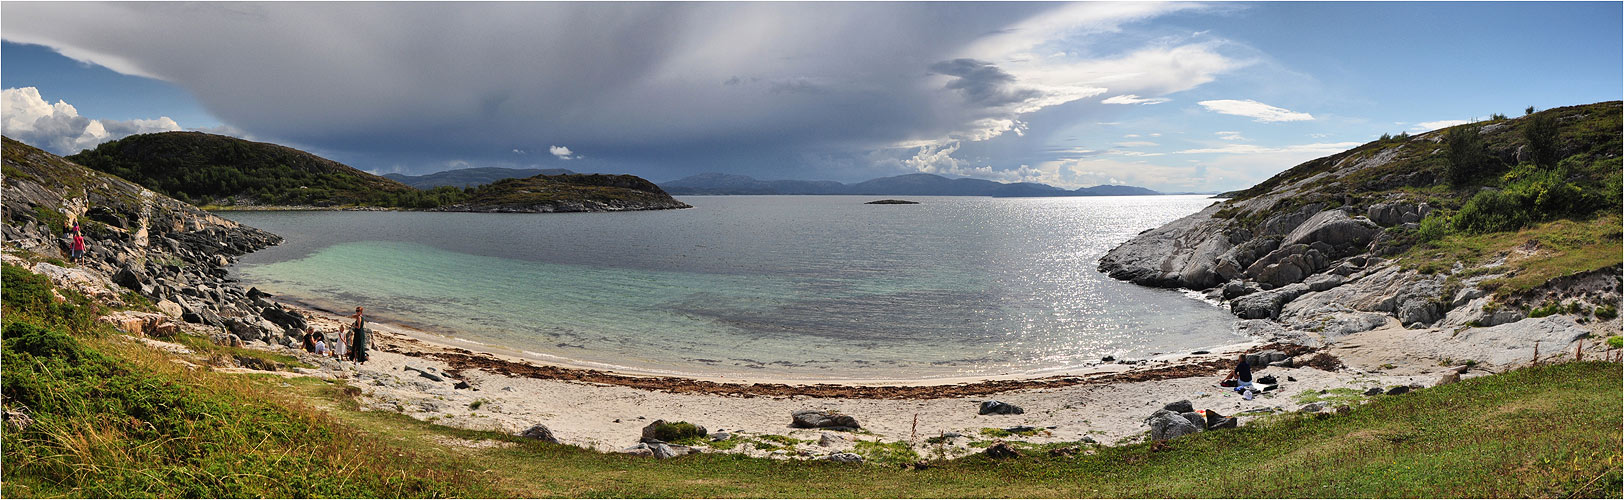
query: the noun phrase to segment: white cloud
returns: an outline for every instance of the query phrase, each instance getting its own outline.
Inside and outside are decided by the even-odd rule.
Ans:
[[[1415,124],[1411,129],[1412,131],[1423,132],[1435,130],[1472,122],[1469,120],[1440,120],[1438,121],[1420,122]]]
[[[182,130],[178,123],[168,117],[154,119],[116,120],[100,120],[81,116],[76,108],[62,100],[52,104],[46,102],[35,87],[7,88],[0,92],[0,115],[3,115],[3,129],[5,134],[19,141],[59,154],[72,154],[99,144],[134,134]]]
[[[564,160],[569,160],[579,158],[567,147],[554,145],[549,148],[549,152],[553,155]]]
[[[1201,106],[1218,113],[1248,117],[1260,122],[1267,122],[1304,121],[1314,119],[1311,114],[1291,111],[1252,100],[1210,100],[1198,102]]]
[[[1243,141],[1247,139],[1238,131],[1219,131],[1214,133],[1219,136],[1220,139],[1227,141]]]
[[[1340,142],[1338,143],[1318,143],[1270,147],[1248,144],[1228,144],[1213,148],[1202,148],[1177,151],[1182,154],[1248,154],[1271,153],[1312,153],[1331,154],[1338,153],[1363,144],[1359,142]]]
[[[1155,142],[1145,141],[1127,141],[1123,142],[1117,143],[1117,146],[1122,147],[1151,147],[1159,145]]]
[[[1133,94],[1125,94],[1106,98],[1100,102],[1107,104],[1121,104],[1125,105],[1134,104],[1141,104],[1150,105],[1163,103],[1171,101],[1171,99],[1165,98],[1142,98]]]
[[[516,149],[512,149],[512,152],[516,154],[526,154],[526,151],[525,151],[521,149],[514,148]]]

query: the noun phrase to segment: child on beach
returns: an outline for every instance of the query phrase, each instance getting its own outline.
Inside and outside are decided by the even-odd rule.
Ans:
[[[315,353],[319,356],[325,356],[329,355],[328,349],[326,344],[325,335],[317,336],[317,340],[315,342]]]
[[[341,360],[345,359],[347,351],[346,341],[343,329],[341,328],[336,333],[332,348],[333,358]]]

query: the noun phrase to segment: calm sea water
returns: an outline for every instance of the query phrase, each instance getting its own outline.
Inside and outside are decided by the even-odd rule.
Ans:
[[[1213,201],[1199,196],[1044,198],[918,197],[919,205],[864,205],[874,197],[822,196],[687,196],[692,210],[579,214],[492,214],[389,212],[230,212],[221,215],[282,235],[287,243],[247,256],[234,270],[247,286],[339,311],[363,304],[376,319],[402,323],[460,338],[590,365],[689,375],[821,379],[903,379],[1045,373],[1083,366],[1106,355],[1134,357],[1193,350],[1246,341],[1233,331],[1234,317],[1216,307],[1176,291],[1145,288],[1111,279],[1096,270],[1098,257],[1134,234],[1199,210]]]

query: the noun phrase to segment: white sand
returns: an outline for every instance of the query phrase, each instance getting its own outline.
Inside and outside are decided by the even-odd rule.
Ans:
[[[1142,420],[1164,404],[1189,398],[1198,409],[1210,409],[1226,415],[1257,409],[1297,410],[1292,395],[1320,389],[1386,387],[1416,383],[1432,385],[1447,369],[1434,359],[1376,347],[1404,334],[1389,328],[1350,337],[1343,344],[1371,347],[1332,348],[1350,367],[1334,373],[1311,368],[1262,368],[1254,376],[1274,375],[1280,380],[1280,390],[1247,402],[1231,391],[1216,386],[1218,376],[1138,382],[1076,385],[1062,388],[1017,390],[986,396],[912,400],[742,396],[672,393],[605,384],[509,377],[471,369],[463,374],[472,389],[453,389],[454,378],[437,383],[403,368],[411,366],[442,374],[449,366],[437,361],[375,350],[366,366],[321,359],[322,371],[363,389],[362,403],[369,409],[401,412],[412,417],[457,427],[517,433],[535,424],[545,424],[563,442],[609,452],[637,444],[641,429],[654,420],[687,421],[712,430],[755,435],[775,434],[813,441],[799,446],[790,456],[821,456],[840,449],[817,446],[821,430],[789,428],[790,413],[802,409],[831,409],[857,418],[865,432],[845,436],[862,440],[913,441],[922,455],[932,457],[939,450],[924,440],[950,431],[965,435],[944,451],[950,457],[980,450],[967,447],[969,442],[992,439],[981,435],[981,429],[1023,425],[1049,429],[1024,441],[1039,442],[1075,441],[1087,436],[1108,444],[1132,438],[1148,430]],[[378,346],[418,352],[452,348],[412,331],[383,324],[369,323],[378,333]],[[994,399],[1024,407],[1023,415],[977,415],[980,401]],[[307,311],[322,331],[336,330],[340,319]],[[308,359],[317,358],[301,351],[280,350]],[[763,455],[747,445],[742,451]],[[1243,422],[1260,414],[1243,414]]]

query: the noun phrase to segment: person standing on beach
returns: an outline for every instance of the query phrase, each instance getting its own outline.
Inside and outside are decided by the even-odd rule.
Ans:
[[[80,231],[80,228],[76,222],[71,229],[72,236],[71,253],[71,261],[75,264],[79,264],[81,261],[86,249],[85,241]]]
[[[354,321],[351,326],[352,330],[352,342],[351,349],[354,356],[354,360],[358,363],[363,364],[368,360],[367,351],[369,344],[369,335],[365,327],[364,311],[363,307],[358,306],[355,312],[351,317]]]

